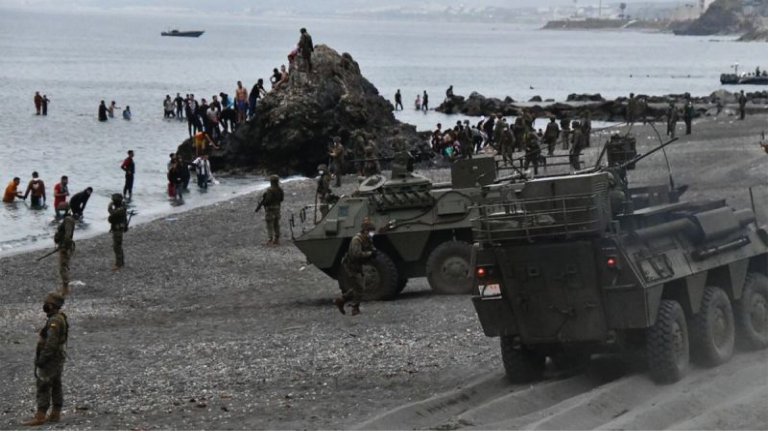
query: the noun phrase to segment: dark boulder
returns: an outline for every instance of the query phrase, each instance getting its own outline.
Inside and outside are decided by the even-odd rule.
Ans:
[[[291,66],[289,82],[280,88],[269,92],[258,104],[256,115],[227,137],[222,149],[211,154],[212,166],[218,170],[235,170],[262,171],[281,174],[313,174],[318,164],[328,162],[327,148],[334,136],[340,136],[347,149],[351,150],[356,136],[361,135],[376,142],[381,156],[392,155],[391,144],[396,139],[402,139],[412,148],[421,148],[425,145],[413,126],[402,123],[395,119],[392,106],[361,73],[359,66],[348,53],[340,54],[328,46],[317,45],[312,57],[313,73],[308,73],[303,65],[297,65],[298,60]],[[178,148],[178,153],[191,157],[194,150],[190,139]]]
[[[596,94],[572,94],[568,95],[566,101],[569,102],[602,102],[606,100],[598,93]]]

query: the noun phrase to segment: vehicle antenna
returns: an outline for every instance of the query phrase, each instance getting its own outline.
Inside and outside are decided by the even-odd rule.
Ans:
[[[675,190],[675,185],[671,170],[671,169],[665,148],[661,147],[664,156],[668,172],[670,186],[670,190],[673,191]],[[663,145],[663,141],[660,134],[655,126],[653,121],[650,121],[649,123],[653,129],[659,141],[660,145]]]

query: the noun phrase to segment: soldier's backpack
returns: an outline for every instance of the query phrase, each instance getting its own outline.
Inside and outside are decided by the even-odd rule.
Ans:
[[[54,236],[54,240],[55,244],[60,244],[64,239],[65,231],[64,226],[64,222],[60,223]]]

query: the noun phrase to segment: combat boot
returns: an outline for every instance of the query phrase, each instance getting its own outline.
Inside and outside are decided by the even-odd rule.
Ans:
[[[46,412],[38,410],[33,418],[31,418],[21,423],[22,426],[40,426],[45,424],[46,420]]]
[[[334,300],[334,305],[337,307],[341,314],[345,315],[346,313],[344,306],[346,302],[343,296],[337,296]]]
[[[56,423],[60,422],[61,416],[61,407],[53,407],[50,413],[46,419],[47,424],[48,423]]]
[[[356,316],[360,314],[361,313],[360,310],[359,305],[352,305],[351,309],[352,309],[351,315],[354,316]]]
[[[70,294],[69,285],[69,283],[63,283],[62,285],[61,294],[64,296],[66,296]]]

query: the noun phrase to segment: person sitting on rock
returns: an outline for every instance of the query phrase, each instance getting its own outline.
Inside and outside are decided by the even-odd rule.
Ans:
[[[285,65],[281,65],[280,72],[280,80],[274,84],[273,89],[277,90],[278,89],[284,84],[288,82],[289,78],[289,74],[287,70]]]

